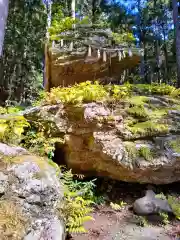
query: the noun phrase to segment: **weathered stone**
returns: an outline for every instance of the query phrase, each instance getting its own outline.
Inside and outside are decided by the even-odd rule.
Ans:
[[[59,239],[65,240],[64,227],[63,222],[56,218],[54,218],[48,219],[44,218],[42,219],[36,220],[33,224],[30,231],[27,236],[24,237],[24,240],[61,240]]]
[[[15,156],[25,154],[27,154],[27,150],[23,148],[15,146],[9,146],[3,143],[0,143],[0,154],[6,156]]]
[[[157,198],[156,197],[155,193],[151,190],[148,190],[143,198],[140,198],[135,201],[133,205],[133,209],[136,214],[144,216],[147,215],[153,214],[157,214],[160,212],[172,213],[172,210],[168,203],[168,201],[166,200],[161,199]]]
[[[8,176],[1,172],[0,173],[0,196],[4,194],[8,184]]]
[[[63,188],[57,176],[56,175],[56,171],[53,167],[49,165],[47,159],[38,156],[30,155],[32,154],[27,155],[27,151],[22,154],[18,156],[17,152],[15,147],[11,147],[4,144],[2,149],[8,149],[8,151],[4,151],[6,155],[12,154],[17,156],[11,157],[11,165],[3,169],[4,173],[0,172],[0,194],[3,194],[3,200],[5,203],[9,201],[13,203],[14,205],[18,205],[24,219],[27,219],[28,224],[27,224],[23,238],[25,240],[50,240],[65,240],[65,229],[64,224],[62,220],[57,214],[56,208],[59,203],[63,197]]]
[[[85,173],[91,175],[106,176],[114,179],[132,182],[150,183],[159,184],[166,184],[178,181],[180,180],[180,154],[176,153],[166,146],[166,142],[173,138],[178,138],[180,127],[174,118],[171,114],[160,115],[160,125],[167,125],[167,131],[153,130],[149,129],[141,134],[133,133],[126,125],[126,121],[129,117],[126,111],[127,105],[124,110],[122,104],[113,105],[113,110],[106,104],[95,102],[84,104],[80,106],[64,105],[61,104],[53,106],[41,106],[37,111],[33,110],[33,118],[37,121],[45,121],[45,124],[51,121],[57,128],[48,128],[57,136],[64,136],[65,141],[65,145],[61,146],[65,155],[65,160],[68,166],[79,173]],[[154,107],[163,100],[157,97],[153,97],[151,108],[154,103]],[[150,128],[159,124],[154,116],[152,125],[150,123]],[[31,114],[26,112],[25,117],[31,120]],[[125,146],[127,141],[131,144],[130,147]],[[167,109],[172,107],[170,102]],[[118,110],[123,108],[123,112]],[[147,155],[152,153],[152,157]],[[148,112],[152,113],[152,109]],[[155,114],[159,114],[157,110]],[[162,107],[162,112],[165,110]]]

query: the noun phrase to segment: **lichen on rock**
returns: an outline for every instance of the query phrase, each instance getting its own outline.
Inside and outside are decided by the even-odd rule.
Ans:
[[[101,176],[107,176],[114,179],[133,182],[164,184],[174,182],[180,180],[180,167],[178,155],[173,152],[167,145],[168,139],[173,136],[177,136],[180,129],[179,121],[180,116],[178,108],[179,104],[179,92],[175,88],[164,85],[160,86],[154,85],[136,85],[110,86],[101,86],[96,83],[91,85],[90,82],[63,89],[58,88],[50,93],[44,101],[42,105],[37,108],[28,111],[24,115],[27,120],[33,120],[46,123],[52,121],[54,128],[49,127],[50,131],[57,136],[61,136],[65,141],[61,146],[65,155],[66,165],[79,173],[94,174]],[[87,97],[87,92],[91,90],[95,92],[92,99]],[[74,101],[74,96],[78,96],[82,94],[82,99],[78,98]],[[56,105],[51,105],[51,97]],[[66,93],[69,98],[65,98]],[[100,89],[100,95],[97,94]],[[158,138],[162,139],[160,142]]]
[[[28,240],[33,239],[41,240],[40,239],[65,240],[65,229],[63,221],[57,213],[57,206],[63,197],[64,193],[63,187],[56,174],[56,169],[49,164],[47,159],[42,157],[33,155],[23,148],[9,146],[4,144],[0,144],[0,151],[2,154],[0,162],[5,158],[11,156],[11,159],[6,166],[0,164],[0,181],[1,185],[0,192],[1,199],[0,200],[0,227],[1,239],[10,239],[6,236],[13,240],[24,239]]]

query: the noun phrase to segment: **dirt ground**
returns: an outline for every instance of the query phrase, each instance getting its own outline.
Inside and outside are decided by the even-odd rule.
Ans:
[[[147,226],[142,227],[138,225],[138,221],[135,215],[130,211],[126,209],[116,212],[109,207],[105,206],[104,207],[97,209],[92,215],[95,221],[91,221],[84,224],[88,232],[85,234],[73,234],[71,240],[176,240],[180,240],[171,234],[173,223],[177,229],[178,222],[171,223],[165,226],[159,224],[153,219],[149,222]]]
[[[83,234],[74,234],[68,239],[75,240],[180,240],[180,238],[175,236],[178,232],[180,235],[180,222],[170,218],[170,223],[164,226],[160,220],[158,216],[153,216],[149,217],[148,225],[144,226],[140,226],[138,218],[133,214],[132,210],[132,204],[134,201],[136,199],[143,196],[145,191],[149,186],[145,185],[138,185],[123,183],[117,183],[111,184],[107,183],[108,184],[101,184],[97,187],[105,186],[106,190],[108,192],[107,197],[109,202],[113,201],[119,202],[122,200],[128,204],[125,207],[119,211],[114,211],[108,204],[101,206],[97,206],[94,210],[93,215],[94,221],[92,221],[85,223],[85,228],[87,229],[87,233]],[[157,193],[163,192],[168,193],[176,192],[179,196],[178,184],[174,184],[176,185],[159,187],[153,190]],[[105,189],[101,189],[104,193]]]

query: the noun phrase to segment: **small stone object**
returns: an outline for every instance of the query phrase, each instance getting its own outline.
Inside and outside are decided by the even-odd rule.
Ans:
[[[145,196],[136,200],[133,205],[133,209],[135,213],[141,216],[151,215],[152,214],[156,214],[160,212],[173,213],[171,208],[168,203],[167,200],[163,200],[158,198],[157,199],[155,193],[151,190],[147,190]]]

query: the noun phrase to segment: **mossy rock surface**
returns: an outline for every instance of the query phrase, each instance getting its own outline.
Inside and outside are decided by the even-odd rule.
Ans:
[[[0,150],[1,155],[0,162],[0,193],[1,197],[0,202],[0,232],[2,240],[10,239],[14,240],[29,239],[36,239],[37,235],[39,240],[43,235],[48,239],[57,240],[55,239],[65,240],[64,228],[64,224],[61,216],[57,215],[56,205],[62,200],[64,193],[63,187],[58,178],[56,165],[51,163],[48,159],[43,157],[34,155],[22,148],[13,146],[13,147],[0,143]],[[35,230],[34,225],[38,220],[38,225]]]
[[[132,182],[152,183],[159,184],[175,182],[180,180],[180,164],[177,156],[166,144],[169,138],[180,135],[180,90],[164,84],[160,85],[145,85],[139,84],[135,85],[127,84],[119,86],[115,85],[102,86],[98,83],[87,82],[66,88],[59,88],[53,89],[44,98],[40,106],[25,113],[24,115],[27,120],[37,121],[53,122],[56,135],[63,137],[65,143],[60,146],[63,149],[65,161],[69,167],[80,173],[93,174],[110,177],[114,179]],[[49,127],[50,131],[54,134],[53,129]]]

